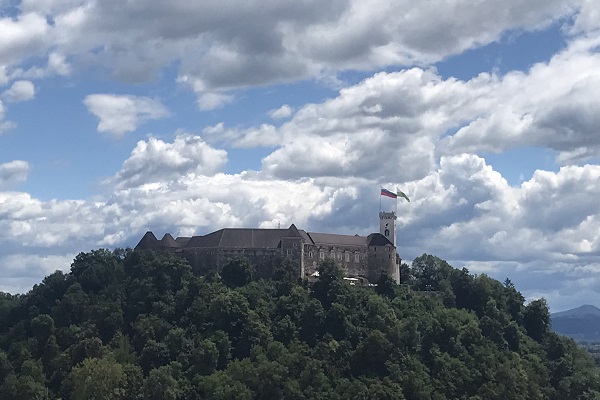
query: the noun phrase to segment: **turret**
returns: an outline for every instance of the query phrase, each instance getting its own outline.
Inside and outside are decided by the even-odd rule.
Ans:
[[[382,211],[379,213],[380,223],[380,233],[393,243],[394,246],[396,246],[396,223],[397,217],[395,212],[386,212]]]

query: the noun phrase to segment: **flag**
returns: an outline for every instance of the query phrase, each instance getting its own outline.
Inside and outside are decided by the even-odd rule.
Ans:
[[[396,199],[398,195],[384,188],[382,188],[381,191],[381,196],[384,196]]]
[[[399,197],[403,197],[404,198],[409,202],[410,202],[410,200],[408,196],[403,192],[397,188],[396,187],[397,192],[397,196]]]

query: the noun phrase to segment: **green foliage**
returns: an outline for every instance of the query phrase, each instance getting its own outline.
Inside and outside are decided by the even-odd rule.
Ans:
[[[77,255],[68,274],[57,272],[48,276],[27,295],[15,296],[0,293],[0,399],[154,399],[183,400],[206,399],[465,399],[599,399],[600,375],[592,359],[570,340],[549,332],[549,311],[543,298],[525,305],[523,297],[509,280],[501,283],[485,275],[472,276],[466,269],[458,270],[437,257],[426,254],[401,267],[401,287],[383,274],[375,287],[349,286],[343,279],[343,273],[330,260],[320,264],[318,280],[311,284],[299,280],[299,266],[286,260],[276,267],[272,280],[257,279],[256,268],[244,259],[232,259],[219,273],[195,276],[186,261],[173,254],[138,253],[127,250],[99,250]]]
[[[233,288],[244,286],[253,280],[256,273],[254,266],[251,265],[248,259],[244,258],[232,258],[223,267],[221,271],[221,277],[226,286]]]
[[[523,321],[524,326],[528,334],[536,341],[541,342],[549,331],[550,325],[550,314],[545,298],[533,301],[525,307],[525,311]]]
[[[126,374],[121,364],[117,363],[114,359],[107,357],[102,358],[87,358],[80,364],[74,367],[69,374],[68,379],[68,385],[70,388],[71,398],[81,400],[123,399],[126,392]]]

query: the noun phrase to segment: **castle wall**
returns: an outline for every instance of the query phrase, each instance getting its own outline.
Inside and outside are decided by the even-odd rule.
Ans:
[[[186,258],[196,273],[204,275],[212,271],[219,269],[231,259],[237,257],[246,257],[257,269],[257,275],[263,278],[267,278],[272,276],[277,265],[279,265],[282,259],[282,249],[278,248],[248,248],[244,249],[236,248],[220,248],[215,247],[211,248],[187,248],[183,249],[182,255]]]
[[[314,245],[304,244],[304,251],[303,259],[304,271],[303,277],[311,276],[316,271],[319,264],[326,259],[330,259],[334,261],[337,266],[344,272],[344,275],[356,277],[360,276],[367,277],[368,275],[367,250],[366,246]]]
[[[396,248],[393,246],[387,245],[385,246],[369,246],[368,251],[368,279],[372,282],[376,281],[382,273],[386,274],[398,283],[399,281],[399,268],[398,259],[396,253]]]
[[[187,259],[195,273],[204,275],[219,269],[233,257],[246,257],[257,269],[258,276],[264,278],[271,277],[276,267],[285,258],[298,262],[299,266],[299,275],[304,279],[313,275],[321,262],[330,258],[343,272],[345,276],[366,278],[371,282],[375,282],[383,272],[399,283],[399,259],[393,246],[355,246],[315,245],[303,243],[300,238],[282,238],[281,248],[222,248],[218,247],[200,248],[189,248],[179,249],[175,251]],[[162,249],[168,251],[173,251],[169,249]]]

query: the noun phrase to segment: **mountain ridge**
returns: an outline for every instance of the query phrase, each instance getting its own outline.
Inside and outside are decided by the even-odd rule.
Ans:
[[[579,342],[600,342],[600,309],[592,305],[587,304],[568,310],[551,314],[551,324],[552,328],[555,332],[569,337]]]

